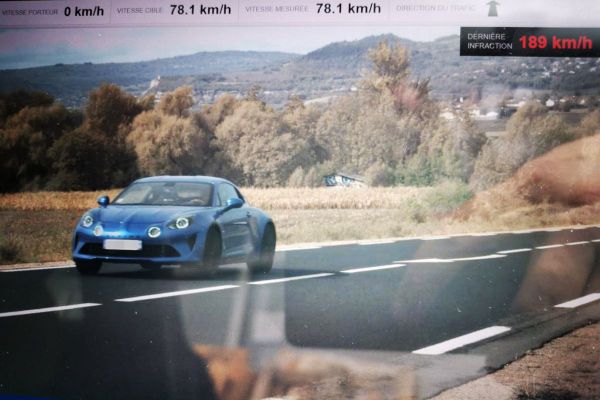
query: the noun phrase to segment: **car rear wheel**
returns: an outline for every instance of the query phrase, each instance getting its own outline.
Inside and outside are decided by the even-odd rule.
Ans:
[[[276,244],[276,234],[274,226],[270,225],[266,226],[261,242],[261,247],[259,256],[257,261],[248,262],[248,267],[251,273],[255,274],[262,273],[262,274],[267,273],[272,269],[273,262]]]
[[[76,260],[75,263],[76,268],[79,273],[83,275],[93,275],[98,273],[102,266],[102,262],[97,260]]]

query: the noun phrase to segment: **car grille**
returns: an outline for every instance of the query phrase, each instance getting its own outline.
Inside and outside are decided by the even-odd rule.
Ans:
[[[158,257],[179,257],[180,253],[174,248],[168,245],[144,245],[142,249],[137,251],[125,250],[110,250],[104,249],[101,243],[86,243],[82,248],[80,252],[85,255],[100,256],[125,257],[141,257],[145,258]]]

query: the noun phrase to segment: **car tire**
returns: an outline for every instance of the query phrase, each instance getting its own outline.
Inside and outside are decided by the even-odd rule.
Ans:
[[[219,231],[215,228],[211,228],[207,234],[207,236],[204,247],[202,266],[203,273],[209,276],[214,275],[218,269],[221,262],[222,250],[222,239]]]
[[[271,271],[275,252],[276,242],[276,233],[273,225],[269,224],[265,228],[261,242],[260,253],[257,260],[247,263],[249,269],[252,274],[265,274]]]
[[[94,275],[98,273],[102,266],[102,262],[98,260],[75,260],[75,266],[78,272],[83,275]]]

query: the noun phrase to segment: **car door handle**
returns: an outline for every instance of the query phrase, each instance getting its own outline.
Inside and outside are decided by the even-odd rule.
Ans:
[[[250,212],[247,212],[246,216],[249,218],[252,216]]]

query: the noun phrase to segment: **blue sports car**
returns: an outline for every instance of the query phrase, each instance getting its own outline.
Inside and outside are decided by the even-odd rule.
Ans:
[[[98,197],[99,207],[87,211],[78,222],[73,238],[72,256],[78,271],[83,274],[93,274],[99,271],[103,262],[140,264],[146,269],[157,269],[166,264],[177,264],[198,266],[208,273],[214,272],[220,264],[245,261],[252,273],[265,273],[271,271],[276,243],[276,231],[272,220],[266,213],[249,205],[235,185],[225,179],[199,176],[160,176],[136,180],[126,188],[111,202],[107,196]]]

